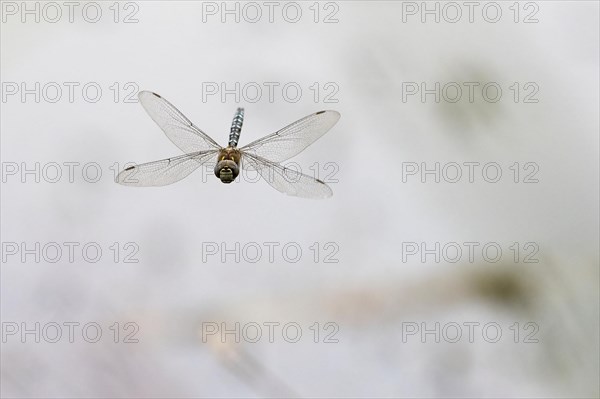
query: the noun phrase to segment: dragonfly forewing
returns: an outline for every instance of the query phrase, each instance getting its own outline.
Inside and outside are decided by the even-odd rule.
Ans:
[[[293,169],[288,168],[260,157],[248,153],[242,154],[243,167],[257,171],[265,181],[278,191],[289,195],[314,199],[331,197],[333,193],[330,187],[322,181]]]
[[[214,160],[219,150],[210,150],[186,154],[179,156],[128,167],[118,174],[115,180],[117,183],[128,186],[139,186],[143,187],[168,185],[176,182],[184,178],[201,166],[210,160]]]

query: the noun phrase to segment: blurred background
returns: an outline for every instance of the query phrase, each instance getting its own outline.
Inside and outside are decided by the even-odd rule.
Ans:
[[[1,38],[2,263],[1,268],[1,395],[10,397],[599,397],[599,232],[598,3],[560,1],[477,3],[472,10],[461,3],[372,1],[275,3],[197,2],[78,2],[72,10],[60,3],[2,1]],[[317,173],[333,187],[333,198],[317,201],[285,196],[255,178],[224,186],[205,169],[172,186],[135,189],[114,184],[114,175],[129,162],[146,162],[180,154],[137,103],[138,90],[159,92],[220,144],[225,144],[235,107],[244,105],[246,114],[240,145],[275,131],[304,116],[323,109],[338,110],[343,117],[329,133],[292,161],[307,174]],[[467,176],[469,162],[478,162],[472,180]],[[462,177],[454,182],[454,162],[461,167]],[[495,167],[486,176],[481,169],[489,162]],[[465,243],[476,243],[472,258]],[[463,94],[454,102],[456,86]]]

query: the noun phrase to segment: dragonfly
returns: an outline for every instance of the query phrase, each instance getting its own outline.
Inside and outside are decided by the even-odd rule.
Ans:
[[[215,160],[214,174],[224,183],[229,184],[237,178],[243,168],[255,171],[275,189],[289,195],[306,198],[326,198],[332,195],[332,189],[323,181],[282,165],[281,163],[297,155],[332,128],[340,118],[340,113],[332,110],[320,111],[307,116],[271,134],[238,148],[238,144],[244,119],[244,108],[237,108],[232,121],[227,148],[223,147],[196,126],[174,106],[160,95],[150,91],[142,91],[138,94],[139,102],[151,118],[165,134],[184,154],[165,159],[127,167],[116,176],[115,181],[121,185],[144,187],[169,185],[186,177],[201,166]]]

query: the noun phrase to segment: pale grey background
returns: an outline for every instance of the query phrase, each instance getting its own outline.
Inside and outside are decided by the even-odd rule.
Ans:
[[[337,24],[313,23],[308,3],[301,3],[306,16],[295,25],[278,18],[274,23],[221,23],[215,16],[203,23],[200,2],[138,2],[137,24],[113,23],[109,13],[96,25],[84,22],[77,13],[75,23],[21,22],[15,17],[2,24],[1,82],[99,82],[105,93],[100,101],[24,102],[12,97],[1,104],[1,162],[98,162],[103,168],[102,180],[90,185],[77,176],[75,183],[23,183],[12,177],[2,187],[2,242],[99,242],[107,252],[99,263],[23,263],[14,257],[1,265],[2,322],[100,322],[106,333],[100,343],[24,343],[12,336],[2,346],[2,395],[9,397],[144,397],[381,396],[598,397],[598,67],[598,2],[539,2],[538,24],[515,24],[507,13],[497,25],[485,22],[478,13],[474,23],[421,23],[416,16],[402,24],[400,2],[338,2]],[[246,114],[241,145],[319,109],[337,109],[343,117],[329,133],[294,160],[306,168],[315,162],[336,162],[339,167],[333,198],[317,202],[280,195],[264,182],[226,185],[197,173],[172,186],[155,189],[126,188],[113,183],[111,164],[154,160],[179,154],[138,104],[114,103],[109,85],[135,82],[140,89],[159,92],[220,143],[225,143],[236,102],[231,97],[223,104],[216,96],[202,103],[201,82],[298,82],[305,90],[300,102],[244,103]],[[417,178],[401,183],[401,162],[498,162],[506,169],[515,162],[536,162],[540,167],[538,184],[514,184],[508,176],[499,183],[420,183]],[[300,343],[201,343],[201,322],[300,322],[305,334]],[[414,100],[402,103],[402,82],[498,81],[505,91],[500,103],[424,103]],[[500,264],[401,261],[401,242],[499,242],[507,252]],[[215,256],[202,263],[202,242],[267,242],[298,242],[305,251],[300,262],[221,263]],[[402,322],[493,322],[501,324],[505,337],[494,345],[477,336],[475,343],[421,343],[417,337],[402,343]],[[508,248],[513,241],[539,243],[538,264],[513,264]],[[137,344],[113,344],[107,326],[132,320],[140,326]],[[540,87],[538,104],[513,103],[508,87],[514,82],[536,82]],[[138,264],[114,263],[107,249],[114,241],[139,243]],[[338,323],[338,344],[313,343],[309,326],[318,321]],[[509,328],[514,322],[539,324],[538,344],[513,343]],[[336,82],[338,104],[315,103],[307,88],[314,82]],[[337,242],[337,264],[314,263],[308,248],[313,243]]]

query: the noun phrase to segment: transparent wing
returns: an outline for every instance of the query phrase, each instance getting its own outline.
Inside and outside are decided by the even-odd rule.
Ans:
[[[243,152],[267,159],[277,163],[282,162],[298,154],[332,128],[339,119],[341,115],[336,111],[322,111],[312,114],[293,123],[274,133],[257,140],[239,149]]]
[[[327,198],[333,195],[331,188],[321,180],[312,177],[257,156],[247,153],[242,155],[244,166],[257,171],[261,176],[265,180],[274,188],[279,191],[286,194],[306,198]]]
[[[170,103],[159,95],[149,91],[143,91],[138,94],[139,101],[148,114],[163,131],[170,140],[185,153],[190,153],[221,148],[213,139],[203,132]]]
[[[119,173],[115,179],[117,183],[128,186],[138,186],[143,187],[168,185],[176,182],[187,176],[207,161],[215,158],[219,150],[211,150],[200,152],[192,153],[157,161],[142,164],[129,167]]]

